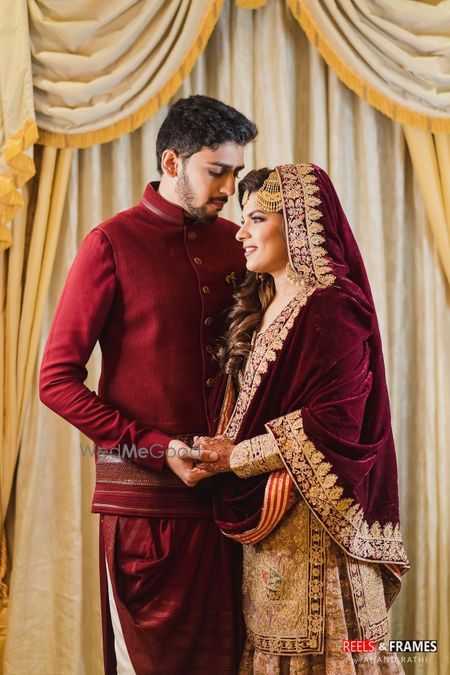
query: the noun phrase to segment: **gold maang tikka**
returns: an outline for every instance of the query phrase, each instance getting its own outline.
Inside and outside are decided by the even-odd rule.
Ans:
[[[281,211],[282,209],[282,200],[280,184],[276,171],[272,171],[264,182],[261,188],[256,193],[256,203],[266,211],[271,213]]]
[[[266,212],[278,212],[282,210],[282,202],[281,189],[278,176],[276,171],[272,171],[267,178],[260,189],[256,194],[256,201]],[[305,279],[295,271],[290,262],[288,262],[286,266],[287,279],[292,285],[305,286]]]

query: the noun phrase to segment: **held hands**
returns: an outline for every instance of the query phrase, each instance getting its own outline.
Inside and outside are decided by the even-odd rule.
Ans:
[[[202,480],[216,474],[230,471],[230,456],[235,446],[230,439],[222,435],[214,437],[195,437],[193,447],[190,448],[180,440],[174,439],[170,442],[166,456],[167,466],[189,487],[194,487]]]
[[[172,439],[168,447],[166,454],[166,465],[189,487],[195,487],[199,481],[211,475],[211,474],[199,470],[194,466],[195,462],[199,461],[205,464],[218,461],[218,454],[208,449],[202,450],[199,448],[190,448],[184,443],[177,439]]]
[[[194,437],[194,442],[193,449],[199,449],[200,453],[209,452],[210,455],[215,454],[219,457],[216,461],[205,461],[200,458],[196,464],[196,469],[210,475],[213,474],[222,473],[231,471],[230,464],[230,458],[235,446],[231,440],[226,435],[219,435],[215,437]]]

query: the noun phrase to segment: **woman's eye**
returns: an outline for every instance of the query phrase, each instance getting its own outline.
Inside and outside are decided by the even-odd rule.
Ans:
[[[262,222],[263,220],[263,218],[261,217],[255,216],[257,217],[253,217],[252,219],[254,223]]]
[[[209,174],[214,177],[218,177],[222,176],[222,174],[220,171],[219,173],[209,170]]]

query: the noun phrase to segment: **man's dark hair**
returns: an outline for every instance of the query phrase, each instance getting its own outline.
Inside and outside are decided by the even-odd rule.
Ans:
[[[194,95],[177,101],[170,109],[158,133],[156,144],[157,166],[159,173],[162,174],[161,157],[165,149],[172,149],[184,160],[205,147],[216,149],[220,144],[231,141],[243,146],[253,140],[257,134],[256,125],[234,108],[220,101],[210,97],[201,95]]]

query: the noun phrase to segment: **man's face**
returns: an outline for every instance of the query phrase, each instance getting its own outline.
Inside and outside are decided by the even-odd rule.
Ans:
[[[181,205],[186,213],[199,220],[207,221],[215,219],[230,197],[235,191],[235,183],[238,173],[244,166],[244,148],[235,142],[227,142],[220,145],[217,149],[205,148],[194,154],[189,158],[180,161],[178,177],[175,190]]]

